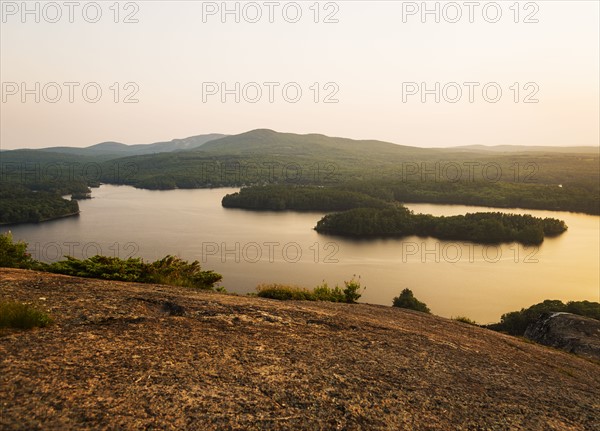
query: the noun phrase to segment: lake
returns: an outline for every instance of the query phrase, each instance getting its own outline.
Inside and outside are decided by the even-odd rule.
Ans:
[[[220,203],[223,196],[238,189],[209,189],[158,191],[141,190],[126,186],[103,185],[93,190],[93,199],[80,201],[81,215],[42,223],[3,227],[2,231],[11,230],[15,239],[26,241],[35,258],[46,261],[55,261],[68,254],[79,258],[102,254],[124,258],[131,256],[154,260],[170,254],[201,262],[203,268],[215,270],[224,276],[222,284],[228,291],[240,293],[253,292],[258,283],[282,283],[313,287],[325,280],[331,287],[357,275],[366,288],[360,302],[389,305],[404,287],[412,289],[416,297],[427,304],[434,314],[447,317],[463,315],[482,323],[498,321],[502,313],[520,309],[547,299],[600,301],[600,217],[575,213],[528,210],[504,210],[508,212],[563,219],[570,229],[559,237],[546,239],[539,248],[510,244],[487,246],[417,237],[399,239],[358,241],[320,235],[312,229],[324,213],[258,212],[223,208]],[[481,211],[500,211],[490,208],[455,205],[409,204],[409,208],[417,212],[439,215],[453,215]]]

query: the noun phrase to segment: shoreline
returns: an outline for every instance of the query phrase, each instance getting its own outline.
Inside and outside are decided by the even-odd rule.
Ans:
[[[77,212],[70,213],[53,217],[48,218],[37,221],[18,222],[8,223],[0,223],[0,227],[11,226],[30,224],[38,224],[50,221],[57,220],[64,218],[76,216],[80,215],[81,211],[77,211]]]

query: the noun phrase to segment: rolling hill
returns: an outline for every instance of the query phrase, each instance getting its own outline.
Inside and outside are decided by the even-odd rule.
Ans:
[[[346,138],[330,137],[320,134],[304,134],[282,133],[267,129],[258,129],[214,140],[195,150],[195,152],[222,153],[239,155],[258,154],[269,154],[275,156],[290,156],[294,155],[303,156],[321,154],[332,155],[336,154],[341,156],[351,154],[355,156],[366,156],[378,158],[382,158],[395,155],[421,155],[430,154],[436,152],[430,149],[400,145],[392,143],[374,140],[355,140]]]

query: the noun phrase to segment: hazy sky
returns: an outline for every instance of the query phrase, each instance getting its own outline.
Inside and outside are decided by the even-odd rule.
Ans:
[[[361,139],[378,139],[408,145],[432,147],[475,144],[568,145],[598,145],[600,112],[599,1],[476,2],[426,2],[427,15],[421,1],[253,2],[149,1],[115,2],[26,2],[28,11],[23,10],[22,2],[1,1],[0,66],[2,89],[0,136],[2,149],[56,146],[86,146],[109,140],[131,144],[147,143],[213,132],[233,134],[261,127],[296,133],[317,133]]]

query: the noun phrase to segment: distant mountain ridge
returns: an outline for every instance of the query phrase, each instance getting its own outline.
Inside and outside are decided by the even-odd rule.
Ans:
[[[479,145],[469,145],[465,146],[447,147],[456,150],[479,151],[502,152],[508,153],[521,152],[547,152],[570,153],[587,153],[598,154],[600,151],[600,147],[586,146],[571,146],[573,147],[565,146],[535,146],[527,145],[529,146],[517,145],[497,145],[493,146]]]
[[[275,153],[300,154],[321,149],[332,151],[359,151],[370,157],[374,152],[383,155],[396,155],[401,148],[404,155],[434,153],[439,150],[460,153],[529,153],[534,152],[588,154],[599,154],[600,147],[586,146],[575,146],[571,147],[503,145],[490,146],[482,145],[471,145],[448,147],[420,147],[375,140],[355,140],[350,138],[332,137],[321,134],[306,134],[284,133],[268,129],[254,129],[240,134],[230,135],[215,133],[198,135],[185,138],[147,144],[128,145],[120,142],[108,141],[82,148],[61,146],[33,149],[3,150],[2,152],[26,150],[65,154],[76,156],[94,156],[103,158],[137,156],[183,151],[224,153],[241,155],[258,151],[267,151]]]
[[[134,156],[195,149],[213,140],[220,139],[228,135],[212,133],[212,134],[199,135],[180,139],[174,139],[170,141],[142,144],[128,145],[117,142],[109,141],[82,148],[72,147],[49,147],[38,150],[41,151],[86,156],[115,156],[119,157]]]

